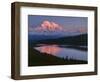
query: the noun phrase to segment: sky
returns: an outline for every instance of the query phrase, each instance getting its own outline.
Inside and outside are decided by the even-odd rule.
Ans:
[[[55,34],[68,34],[83,33],[87,33],[88,19],[87,17],[76,17],[62,16],[53,16],[39,15],[28,15],[28,29],[29,33],[36,34],[52,34],[50,33]]]

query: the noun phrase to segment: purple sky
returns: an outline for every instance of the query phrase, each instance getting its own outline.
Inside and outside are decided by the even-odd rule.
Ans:
[[[64,34],[68,33],[72,33],[70,34],[74,33],[72,34],[77,33],[87,33],[88,19],[87,17],[73,17],[65,16],[67,17],[61,16],[50,16],[36,15],[29,15],[28,18],[28,25],[29,33],[38,34],[42,34],[40,33],[44,34],[42,33],[46,34],[45,33],[51,34],[50,33],[54,34],[52,33],[56,34],[61,33],[59,34],[63,33],[62,34],[66,33]]]

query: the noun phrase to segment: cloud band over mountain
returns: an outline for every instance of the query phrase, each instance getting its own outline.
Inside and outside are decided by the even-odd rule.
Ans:
[[[45,20],[40,24],[41,25],[35,28],[31,27],[29,28],[29,32],[36,32],[34,31],[39,32],[45,32],[43,31],[47,32],[54,31],[56,32],[57,31],[70,32],[80,32],[84,33],[88,31],[87,30],[86,28],[74,29],[74,26],[73,29],[70,29],[70,26],[69,29],[66,29],[64,28],[60,25],[52,21]]]

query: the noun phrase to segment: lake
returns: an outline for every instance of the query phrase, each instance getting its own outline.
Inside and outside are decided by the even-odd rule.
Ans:
[[[44,44],[39,44],[35,47],[32,47],[35,49],[41,52],[41,53],[45,53],[49,54],[62,58],[66,58],[66,56],[69,60],[71,58],[74,59],[79,60],[83,60],[87,61],[88,60],[87,47],[88,46],[79,46],[65,45],[58,45],[50,44],[52,45]]]

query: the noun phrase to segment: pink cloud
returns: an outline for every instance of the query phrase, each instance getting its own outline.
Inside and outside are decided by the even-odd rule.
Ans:
[[[29,28],[29,32],[30,30],[31,32],[34,31],[42,32],[43,31],[57,31],[70,32],[78,32],[83,33],[87,32],[87,29],[86,28],[82,28],[78,29],[74,28],[73,29],[69,27],[70,28],[64,28],[60,25],[52,21],[51,21],[46,20],[42,22],[39,27],[33,28]]]
[[[58,24],[54,22],[51,22],[46,20],[44,21],[43,21],[41,25],[39,26],[41,27],[38,27],[34,30],[39,31],[47,31],[45,30],[51,31],[62,30],[62,27]]]

